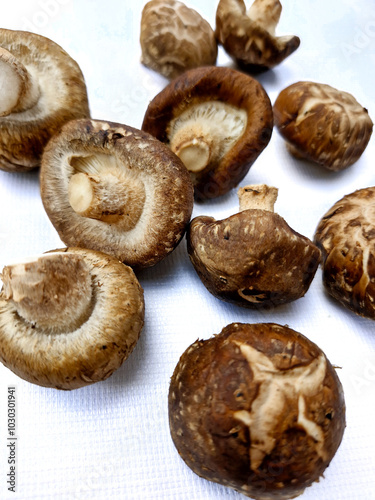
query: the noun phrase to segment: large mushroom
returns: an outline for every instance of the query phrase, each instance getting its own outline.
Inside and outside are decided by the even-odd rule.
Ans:
[[[218,50],[214,32],[209,24],[196,10],[189,8],[182,2],[174,0],[150,0],[142,10],[140,41],[142,52],[142,64],[158,72],[167,78],[172,79],[189,69],[197,67],[215,64]]]
[[[255,0],[247,11],[244,0],[220,0],[216,14],[216,28],[215,33],[218,40],[223,46],[226,51],[237,63],[241,67],[247,70],[257,72],[267,70],[276,66],[295,51],[300,45],[299,37],[292,35],[276,36],[275,32],[282,10],[282,6],[279,0]]]
[[[68,390],[74,389],[106,379],[118,368],[133,350],[138,340],[144,322],[144,305],[143,292],[131,268],[121,263],[116,259],[100,252],[76,248],[69,248],[45,254],[29,261],[6,266],[2,272],[3,289],[0,294],[0,361],[22,379],[42,386]]]
[[[319,481],[340,445],[345,427],[345,404],[342,386],[334,369],[322,350],[303,335],[287,327],[274,324],[247,324],[233,323],[224,328],[221,333],[206,340],[197,340],[182,355],[174,370],[169,389],[169,419],[171,436],[180,456],[195,473],[204,478],[232,488],[249,497],[259,500],[285,500],[296,497],[315,481]]]
[[[367,187],[356,191],[345,196],[334,204],[320,220],[315,233],[315,241],[322,252],[323,282],[328,292],[345,307],[357,314],[375,320],[375,187]]]
[[[307,81],[300,81],[282,89],[273,106],[275,123],[279,132],[284,139],[291,154],[298,158],[302,158],[320,165],[331,171],[340,171],[350,166],[358,160],[366,148],[372,134],[373,124],[366,108],[360,105],[354,97],[347,92],[341,91],[326,84]]]
[[[259,82],[251,77],[233,69],[225,67],[206,67],[189,70],[166,86],[150,103],[143,119],[142,129],[167,144],[174,153],[180,157],[190,173],[195,189],[195,199],[202,200],[218,197],[226,193],[240,182],[271,139],[273,123],[272,107],[268,96]]]
[[[57,44],[45,37],[28,32],[0,29],[0,169],[7,171],[28,171],[39,166],[43,150],[50,137],[60,129],[62,125],[72,119],[88,117],[90,115],[85,82],[78,64]]]
[[[240,212],[225,219],[217,221],[213,217],[201,216],[196,217],[191,221],[187,234],[187,246],[190,259],[198,275],[205,286],[215,297],[244,307],[253,308],[271,307],[290,302],[304,296],[310,285],[320,261],[320,250],[306,237],[293,230],[282,217],[273,212],[278,190],[265,185],[252,185],[239,189]]]
[[[41,195],[46,212],[65,245],[89,248],[113,255],[123,262],[138,269],[152,266],[161,260],[177,246],[183,236],[193,208],[193,189],[188,172],[180,160],[164,145],[148,134],[125,125],[95,120],[76,120],[69,123],[50,141],[43,155],[41,171]]]

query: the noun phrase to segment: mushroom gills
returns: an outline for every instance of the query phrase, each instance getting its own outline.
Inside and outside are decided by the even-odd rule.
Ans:
[[[190,172],[197,173],[212,165],[217,164],[235,144],[245,131],[247,124],[247,112],[225,102],[215,101],[208,101],[198,104],[193,104],[170,122],[167,131],[167,135],[170,148],[182,161]]]
[[[107,223],[116,223],[127,231],[135,227],[143,211],[146,196],[143,183],[128,174],[128,170],[121,168],[121,162],[113,155],[99,153],[94,155],[82,156],[73,156],[68,160],[73,169],[73,173],[70,178],[68,190],[69,202],[74,211],[80,216],[98,220]]]

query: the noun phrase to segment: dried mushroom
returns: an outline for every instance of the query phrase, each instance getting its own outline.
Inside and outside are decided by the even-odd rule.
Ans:
[[[198,340],[183,353],[173,373],[169,391],[169,420],[172,439],[181,457],[194,472],[204,478],[238,490],[242,494],[258,500],[278,500],[294,498],[321,477],[334,456],[341,442],[345,427],[345,405],[342,387],[334,369],[321,349],[301,334],[287,327],[274,324],[245,324],[233,323],[224,328],[221,333],[207,340]]]
[[[298,299],[306,293],[314,276],[320,261],[320,251],[310,240],[291,229],[284,219],[272,210],[277,197],[277,189],[263,185],[254,185],[239,189],[240,205],[241,212],[223,220],[217,221],[212,217],[202,216],[195,217],[191,222],[187,234],[187,244],[190,260],[204,285],[216,298],[249,308],[272,307]]]
[[[88,117],[90,113],[85,83],[79,66],[63,49],[52,41],[42,36],[28,32],[0,29],[0,169],[7,171],[26,171],[40,166],[42,152],[50,137],[60,129],[62,125],[72,119]]]
[[[263,71],[275,67],[296,50],[300,44],[300,39],[295,35],[276,36],[275,31],[281,15],[282,6],[279,0],[255,0],[247,10],[244,0],[220,0],[216,14],[216,29],[215,33],[218,41],[222,44],[227,53],[236,61],[239,66],[250,71]]]
[[[189,175],[181,161],[164,145],[148,134],[124,125],[94,120],[76,120],[69,123],[50,141],[43,155],[41,171],[41,195],[46,212],[65,245],[89,248],[113,255],[123,262],[135,268],[149,267],[160,261],[176,247],[184,235],[193,207],[193,189]]]
[[[226,193],[240,182],[247,173],[254,162],[267,145],[271,137],[273,124],[272,107],[268,96],[259,82],[249,76],[230,68],[222,67],[207,67],[190,70],[174,80],[157,95],[149,104],[143,122],[142,129],[168,145],[175,154],[179,156],[189,171],[194,185],[195,199],[202,200],[218,197]]]
[[[203,19],[199,13],[193,9],[189,8],[182,2],[173,0],[152,0],[146,4],[142,11],[140,40],[142,52],[142,63],[146,66],[161,74],[167,78],[172,79],[189,69],[201,66],[215,65],[217,56],[217,44],[213,30],[207,21]]]
[[[316,230],[315,241],[322,251],[323,261],[323,281],[328,292],[344,306],[357,314],[375,320],[375,187],[368,187],[356,191],[345,196],[334,204],[322,218]]]
[[[343,170],[357,161],[365,150],[372,134],[373,124],[367,110],[361,106],[351,94],[336,89],[326,84],[304,81],[293,84],[283,90],[277,98],[274,104],[274,113],[275,123],[281,135],[285,140],[289,151],[298,158],[302,158],[321,165],[329,170],[336,171]]]
[[[42,386],[68,390],[82,387],[108,378],[123,362],[133,350],[138,340],[144,322],[144,305],[143,292],[131,268],[122,264],[116,259],[100,252],[75,248],[70,248],[42,255],[29,261],[6,266],[2,273],[3,288],[0,294],[0,359],[4,365],[25,380]]]

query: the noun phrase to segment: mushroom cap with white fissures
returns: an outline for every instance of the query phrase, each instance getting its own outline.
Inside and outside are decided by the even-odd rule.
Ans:
[[[260,154],[268,144],[272,134],[273,122],[272,108],[269,97],[259,82],[248,75],[227,67],[204,67],[190,70],[179,76],[168,85],[149,103],[141,128],[166,144],[180,157],[190,173],[194,186],[196,200],[203,200],[220,196],[226,193],[241,181]]]
[[[189,174],[179,158],[163,144],[150,135],[126,125],[96,120],[76,120],[69,123],[50,141],[43,155],[41,171],[41,195],[46,212],[65,245],[89,248],[113,255],[123,262],[137,269],[152,266],[161,260],[176,247],[184,235],[193,207],[193,189]]]
[[[0,169],[7,171],[26,171],[40,166],[41,156],[46,143],[65,123],[73,119],[86,117],[90,115],[85,81],[78,64],[56,43],[45,37],[30,32],[0,29],[0,83],[2,90],[0,97]]]
[[[3,364],[23,379],[42,386],[67,390],[79,388],[108,378],[132,352],[138,340],[144,321],[144,304],[143,291],[131,268],[121,263],[116,259],[103,253],[80,248],[65,248],[19,263],[6,266],[2,272],[3,287],[0,296],[0,358]]]
[[[319,480],[334,456],[341,442],[345,427],[345,404],[342,386],[334,369],[322,350],[306,337],[288,327],[271,323],[257,324],[232,323],[224,328],[221,333],[206,340],[198,340],[185,350],[177,364],[171,379],[169,394],[169,420],[171,436],[179,455],[194,472],[205,479],[233,488],[243,494],[257,500],[286,500],[300,495],[306,487]]]
[[[328,292],[345,307],[357,314],[375,320],[375,187],[366,187],[346,195],[332,206],[321,219],[316,230],[314,240],[322,252],[323,282]]]
[[[204,285],[217,298],[243,307],[256,308],[272,307],[293,301],[305,295],[313,279],[320,261],[320,251],[311,240],[293,230],[281,216],[273,212],[273,205],[277,197],[277,189],[264,185],[251,185],[239,189],[240,205],[240,212],[218,222],[213,217],[201,216],[196,217],[191,221],[187,234],[187,244],[190,260]]]

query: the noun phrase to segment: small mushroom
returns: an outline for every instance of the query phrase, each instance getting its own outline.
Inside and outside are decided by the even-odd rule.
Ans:
[[[206,479],[232,488],[249,497],[259,500],[285,500],[296,497],[315,481],[320,479],[333,458],[342,440],[345,427],[345,404],[342,386],[334,369],[322,350],[303,335],[287,327],[274,324],[247,324],[233,323],[224,328],[221,333],[206,340],[198,340],[183,353],[173,373],[169,391],[169,420],[171,436],[179,455],[196,474]]]
[[[195,198],[200,201],[221,196],[237,185],[247,173],[254,162],[267,145],[271,137],[273,124],[272,107],[268,96],[259,82],[247,75],[228,67],[204,67],[190,70],[174,80],[157,95],[148,106],[141,128],[168,145],[175,154],[180,157],[190,173],[195,189]]]
[[[64,126],[49,143],[43,155],[41,171],[41,195],[46,212],[65,245],[89,248],[113,255],[123,262],[137,269],[152,266],[161,260],[176,247],[184,235],[193,207],[193,189],[188,173],[180,160],[164,145],[148,134],[124,125],[94,120],[75,120]]]
[[[345,196],[334,204],[321,219],[315,232],[315,242],[322,252],[323,282],[328,292],[344,306],[357,314],[375,320],[375,187],[368,187],[356,191]]]
[[[293,84],[281,91],[274,104],[274,111],[275,123],[280,134],[285,140],[290,153],[297,157],[316,163],[332,171],[341,171],[356,162],[365,150],[372,134],[373,124],[367,110],[361,106],[351,94],[336,89],[328,85],[307,81],[302,81]]]
[[[300,45],[299,37],[292,35],[276,36],[275,31],[281,15],[282,6],[279,0],[255,0],[247,11],[244,0],[220,0],[216,14],[216,29],[215,34],[219,43],[221,43],[226,51],[237,63],[241,67],[249,71],[259,72],[275,67],[295,51]]]
[[[39,256],[26,262],[6,266],[2,273],[3,288],[0,294],[0,361],[20,377],[32,383],[47,387],[67,390],[79,388],[108,378],[123,362],[133,350],[138,340],[144,322],[144,305],[143,292],[131,268],[122,264],[116,259],[100,252],[76,248],[68,248]]]
[[[28,32],[0,29],[0,169],[7,171],[27,171],[40,166],[42,152],[50,137],[59,130],[62,125],[72,119],[88,117],[90,115],[85,82],[79,66],[63,49],[52,41],[42,36]]]
[[[249,308],[272,307],[298,299],[306,293],[316,272],[320,259],[320,251],[309,239],[291,229],[284,219],[272,210],[277,197],[278,189],[264,185],[253,185],[239,189],[240,212],[223,220],[217,221],[212,217],[198,216],[191,221],[187,234],[187,246],[190,259],[199,277],[210,293],[219,299]]]
[[[183,2],[172,0],[152,0],[147,3],[142,11],[140,40],[142,52],[142,64],[170,79],[174,78],[189,69],[201,66],[215,65],[218,51],[214,32],[208,22],[195,10],[187,7]]]

